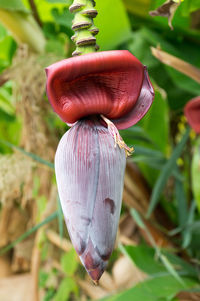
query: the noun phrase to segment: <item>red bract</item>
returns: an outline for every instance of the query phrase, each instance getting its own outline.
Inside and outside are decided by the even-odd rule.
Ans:
[[[115,51],[111,51],[92,53],[85,55],[64,60],[56,63],[47,68],[47,91],[48,97],[55,111],[65,123],[72,124],[84,117],[96,114],[101,114],[113,121],[118,129],[125,129],[135,124],[146,114],[152,103],[154,95],[153,89],[147,74],[146,68],[142,65],[140,61],[129,52],[125,50],[119,50]]]
[[[196,133],[200,133],[200,96],[197,97],[192,99],[186,104],[184,109],[184,113],[190,126],[193,128]]]

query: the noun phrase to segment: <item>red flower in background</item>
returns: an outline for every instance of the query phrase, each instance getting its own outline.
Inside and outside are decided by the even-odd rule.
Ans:
[[[63,121],[72,126],[70,130],[62,137],[57,150],[55,160],[55,168],[59,194],[66,224],[73,244],[91,278],[96,281],[100,278],[106,266],[114,246],[120,213],[123,188],[123,182],[126,158],[125,150],[130,151],[121,138],[116,128],[125,129],[137,123],[146,113],[152,104],[154,92],[145,67],[129,51],[110,51],[89,54],[64,60],[54,64],[47,68],[47,92],[49,100],[53,108]]]
[[[195,132],[199,134],[200,132],[200,96],[197,97],[192,99],[186,104],[184,109],[184,113],[190,126],[192,127]]]

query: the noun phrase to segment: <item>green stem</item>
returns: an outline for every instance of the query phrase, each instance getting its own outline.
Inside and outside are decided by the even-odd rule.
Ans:
[[[73,53],[72,55],[75,56],[93,52],[97,51],[99,48],[97,44],[96,45],[96,40],[95,36],[99,31],[95,26],[93,22],[93,18],[95,18],[97,14],[97,10],[93,7],[95,7],[95,2],[92,0],[74,0],[72,5],[71,5],[69,9],[70,11],[71,12],[75,14],[72,24],[72,28],[75,32],[74,37],[73,35],[72,39],[76,45],[76,49]]]

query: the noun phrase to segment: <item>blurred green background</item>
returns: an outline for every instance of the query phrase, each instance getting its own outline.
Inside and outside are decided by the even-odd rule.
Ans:
[[[44,68],[54,62],[71,56],[74,46],[71,40],[72,35],[71,24],[73,16],[68,9],[72,1],[64,0],[0,0],[0,238],[1,269],[6,266],[5,273],[0,274],[0,299],[6,301],[16,300],[9,293],[13,279],[24,285],[19,294],[19,301],[23,300],[20,294],[26,285],[33,291],[34,300],[93,300],[97,299],[110,300],[155,301],[200,300],[200,219],[200,139],[189,127],[183,113],[184,106],[191,99],[200,95],[200,79],[194,80],[190,65],[186,75],[177,70],[177,65],[169,66],[163,63],[152,54],[152,47],[160,49],[200,69],[200,0],[169,1],[174,7],[173,30],[169,27],[167,18],[162,16],[153,17],[148,13],[163,5],[164,0],[96,0],[98,15],[93,21],[100,31],[96,38],[101,50],[127,49],[148,67],[149,74],[155,90],[155,100],[148,114],[135,126],[120,133],[128,145],[134,146],[135,152],[129,160],[131,171],[127,169],[120,226],[118,245],[111,258],[106,277],[97,288],[90,283],[81,266],[68,240],[57,195],[52,163],[57,144],[60,138],[68,128],[52,111],[45,94],[45,77]],[[117,275],[117,264],[120,268]],[[170,11],[165,10],[165,16]]]

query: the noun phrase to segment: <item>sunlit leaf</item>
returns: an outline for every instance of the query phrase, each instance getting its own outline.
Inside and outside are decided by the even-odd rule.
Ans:
[[[162,276],[162,274],[167,272],[167,271],[163,265],[159,262],[154,249],[143,245],[139,245],[137,246],[125,246],[124,248],[127,253],[127,255],[131,258],[135,265],[137,265],[139,269],[152,276],[160,273]]]
[[[119,45],[123,43],[128,40],[131,36],[131,30],[129,21],[125,9],[121,0],[96,0],[96,8],[98,11],[98,15],[94,21],[95,25],[100,29],[99,33],[97,36],[97,42],[100,46],[100,50],[106,50],[115,49]]]
[[[195,141],[195,145],[194,152],[192,162],[191,170],[192,182],[192,188],[194,196],[197,206],[200,212],[200,140],[199,138]]]
[[[77,256],[76,252],[74,248],[72,248],[69,252],[64,254],[61,258],[61,265],[63,270],[68,276],[72,276],[75,272],[78,266]]]
[[[75,282],[72,278],[67,278],[63,279],[57,291],[55,296],[54,297],[54,301],[64,301],[68,300],[69,296],[71,292],[75,292],[77,295],[78,290],[77,286]]]
[[[165,154],[167,153],[168,144],[169,140],[168,141],[169,135],[169,118],[168,105],[166,99],[163,99],[162,95],[158,89],[155,89],[155,97],[152,105],[149,111],[145,116],[140,122],[140,124],[157,147],[157,149],[158,149]]]
[[[174,297],[179,291],[183,290],[183,286],[171,276],[162,276],[164,277],[159,276],[161,277],[146,280],[138,284],[132,288],[114,296],[102,299],[102,301],[126,301],[124,300],[139,301],[144,300],[153,301],[166,300],[166,298],[170,299]],[[184,289],[187,289],[193,287],[198,283],[193,280],[188,278],[184,278],[184,281],[185,285]]]
[[[16,11],[26,13],[30,12],[26,9],[26,8],[21,0],[10,0],[6,1],[4,0],[0,0],[0,8],[3,9],[9,10],[12,11]]]

